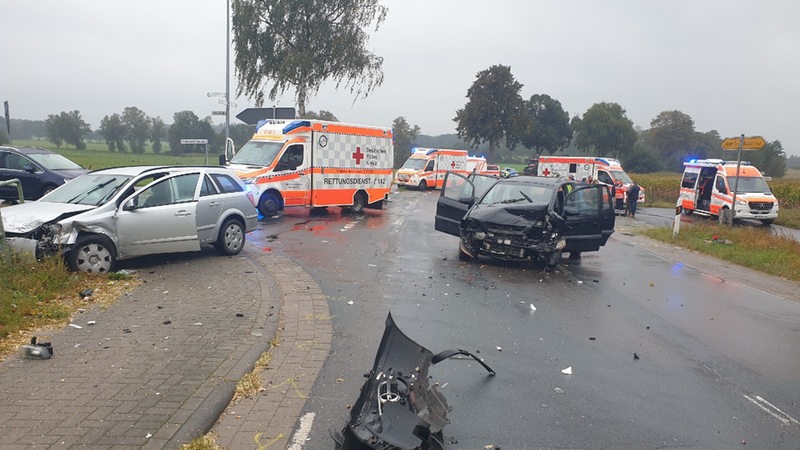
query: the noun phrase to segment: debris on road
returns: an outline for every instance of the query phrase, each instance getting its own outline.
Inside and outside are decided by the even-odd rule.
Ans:
[[[570,366],[562,370],[562,373],[566,375],[571,375],[573,374],[573,370],[572,366]]]
[[[23,345],[22,348],[27,356],[31,358],[44,359],[50,359],[53,354],[53,350],[51,342],[37,342],[37,337],[33,336],[30,341],[30,345]]]

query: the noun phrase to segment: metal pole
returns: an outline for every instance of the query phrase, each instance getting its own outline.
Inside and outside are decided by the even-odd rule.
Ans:
[[[734,225],[733,224],[735,218],[736,210],[736,199],[738,191],[738,187],[740,175],[740,170],[742,155],[744,139],[744,134],[741,134],[737,160],[736,179],[734,185],[733,195],[731,216],[731,220],[730,225]]]
[[[229,139],[230,115],[230,45],[231,47],[230,38],[230,4],[232,0],[226,0],[226,78],[225,101],[225,153],[227,156],[227,147]]]

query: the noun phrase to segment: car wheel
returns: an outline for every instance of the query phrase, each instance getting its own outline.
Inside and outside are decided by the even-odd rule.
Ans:
[[[261,197],[258,205],[258,209],[261,214],[265,216],[271,216],[277,214],[281,208],[280,207],[280,200],[278,196],[274,193],[270,192],[265,192]]]
[[[225,255],[233,255],[237,254],[243,249],[245,242],[245,231],[241,222],[234,218],[229,218],[224,222],[215,245],[218,252]]]
[[[427,184],[426,180],[422,180],[419,184],[418,188],[420,192],[421,191],[425,191],[427,188]]]
[[[111,240],[105,236],[99,235],[85,235],[78,238],[75,244],[72,248],[66,255],[68,267],[72,270],[95,274],[102,274],[110,272],[115,264],[116,256],[116,250]]]
[[[763,219],[761,221],[764,226],[769,226],[773,223],[774,219]]]
[[[549,253],[545,255],[545,262],[546,268],[553,268],[558,265],[561,261],[562,257],[562,250],[556,250],[556,251]]]
[[[359,191],[354,195],[353,202],[351,209],[352,213],[359,213],[363,212],[366,206],[367,202],[366,196],[364,192]]]

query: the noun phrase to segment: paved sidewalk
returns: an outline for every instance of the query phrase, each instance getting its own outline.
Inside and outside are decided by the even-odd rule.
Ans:
[[[323,363],[330,345],[331,329],[325,299],[312,277],[289,260],[248,247],[240,256],[225,258],[208,254],[174,257],[173,263],[138,268],[144,284],[106,309],[91,306],[73,319],[73,326],[38,334],[53,343],[54,355],[50,360],[29,359],[15,354],[0,365],[0,433],[3,449],[43,448],[136,449],[174,449],[209,430],[229,403],[238,380],[253,368],[254,363],[269,347],[274,337],[281,345],[272,350],[265,386],[292,385],[292,389],[267,389],[263,394],[235,406],[238,412],[225,415],[214,431],[228,449],[255,448],[266,439],[288,439],[305,397],[316,377],[315,368]]]

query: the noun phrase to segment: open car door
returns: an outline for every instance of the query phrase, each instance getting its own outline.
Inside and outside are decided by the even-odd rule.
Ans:
[[[565,214],[566,226],[563,235],[566,240],[565,252],[573,252],[596,251],[604,245],[614,230],[615,217],[610,193],[607,186],[600,184],[587,186],[576,185],[575,189],[567,195],[565,205]]]
[[[439,199],[437,202],[435,221],[435,230],[440,231],[456,236],[460,236],[460,225],[461,221],[475,200],[475,189],[473,184],[465,177],[459,174],[452,172],[448,172],[445,177]]]

